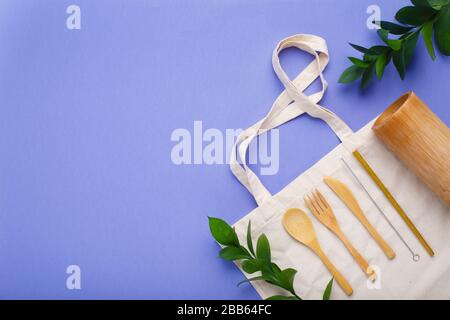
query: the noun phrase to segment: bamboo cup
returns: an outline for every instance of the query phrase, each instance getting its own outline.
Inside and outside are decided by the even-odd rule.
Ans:
[[[428,107],[414,92],[409,92],[401,97],[389,107],[385,111],[376,121],[372,129],[380,140],[411,170],[434,192],[450,207],[450,130]]]

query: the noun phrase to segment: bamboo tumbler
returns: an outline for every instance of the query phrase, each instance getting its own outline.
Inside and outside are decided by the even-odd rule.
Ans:
[[[450,130],[428,107],[414,92],[409,92],[401,97],[389,107],[376,121],[372,129],[380,140],[411,170],[434,192],[450,207]]]

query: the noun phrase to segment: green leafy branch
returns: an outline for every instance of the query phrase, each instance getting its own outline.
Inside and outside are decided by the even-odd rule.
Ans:
[[[370,48],[366,48],[355,44],[350,44],[352,47],[363,54],[363,58],[359,59],[354,57],[348,57],[353,64],[344,71],[338,82],[346,84],[352,83],[361,78],[361,88],[364,89],[369,86],[375,74],[380,81],[383,77],[386,66],[392,61],[402,80],[406,77],[406,70],[412,59],[420,35],[422,35],[428,52],[433,62],[436,58],[435,49],[433,43],[433,37],[440,52],[446,56],[450,56],[450,0],[410,0],[414,6],[408,6],[401,9],[397,12],[395,18],[401,24],[384,21],[377,22],[381,28],[377,31],[379,36],[385,45],[377,45]],[[390,39],[390,35],[399,36],[395,39]]]
[[[269,242],[267,238],[264,234],[260,235],[257,241],[256,250],[254,248],[251,233],[251,222],[249,221],[247,232],[247,248],[241,245],[234,229],[223,220],[209,216],[209,225],[211,233],[215,240],[224,247],[220,250],[220,257],[225,260],[230,261],[241,261],[242,269],[249,274],[254,274],[259,272],[258,276],[241,281],[238,286],[244,283],[249,282],[262,280],[279,287],[290,293],[289,296],[278,295],[270,297],[266,300],[302,300],[300,296],[295,292],[294,285],[294,280],[297,270],[289,268],[283,270],[275,263],[271,259],[271,251]],[[329,300],[331,294],[333,279],[331,279],[323,295],[323,300]]]

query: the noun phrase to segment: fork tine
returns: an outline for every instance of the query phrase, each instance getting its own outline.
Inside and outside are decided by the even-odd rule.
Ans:
[[[329,208],[330,206],[326,199],[325,198],[321,193],[320,191],[316,189],[316,191],[318,195],[318,196],[321,200],[322,202],[325,206],[325,208]]]
[[[315,202],[322,212],[326,207],[322,202],[316,193],[317,190],[314,190],[312,193],[312,195],[314,199]]]
[[[311,199],[311,198],[308,194],[308,198],[311,204],[319,215],[322,211],[322,208],[317,203],[315,200]]]
[[[304,201],[306,205],[309,209],[314,215],[320,215],[320,211],[314,206],[313,202],[309,196],[310,195],[308,195],[304,197]]]

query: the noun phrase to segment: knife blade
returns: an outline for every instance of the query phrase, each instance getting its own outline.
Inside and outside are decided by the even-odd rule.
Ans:
[[[366,229],[382,250],[389,259],[393,259],[396,254],[387,242],[383,238],[373,226],[367,218],[360,206],[356,198],[353,194],[349,187],[339,180],[332,177],[325,177],[324,181],[330,188],[340,199],[355,216],[361,223]]]

